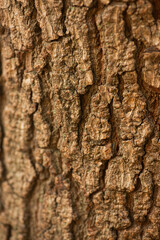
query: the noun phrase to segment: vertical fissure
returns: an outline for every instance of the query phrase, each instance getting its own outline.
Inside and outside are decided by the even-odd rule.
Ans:
[[[132,29],[129,16],[127,13],[129,5],[127,2],[127,7],[126,8],[123,12],[124,27],[124,31],[126,38],[130,40],[132,37]]]
[[[133,211],[133,204],[134,204],[133,200],[133,196],[132,192],[130,193],[131,192],[126,192],[126,206],[128,213],[131,224],[130,227],[134,224]]]
[[[63,31],[65,35],[66,31],[66,27],[65,23],[66,17],[66,13],[68,8],[69,2],[68,4],[68,0],[62,0],[63,4],[62,11],[62,17]]]
[[[100,44],[100,37],[99,32],[96,25],[95,16],[99,9],[98,2],[99,1],[94,1],[94,2],[91,8],[89,8],[86,17],[86,21],[88,29],[88,35],[89,51],[91,64],[91,68],[93,76],[94,81],[93,85],[87,87],[86,90],[88,92],[84,93],[86,94],[80,95],[81,116],[81,117],[78,128],[78,136],[80,148],[81,148],[82,139],[82,135],[85,124],[85,123],[90,112],[90,105],[92,97],[96,93],[98,89],[98,85],[100,85],[101,75],[101,66],[102,50]]]
[[[81,115],[80,120],[78,124],[78,144],[81,150],[82,147],[82,144],[83,132],[85,125],[86,122],[90,111],[89,108],[90,96],[91,98],[90,93],[87,93],[83,95],[79,95],[80,101]]]
[[[152,5],[152,14],[156,22],[158,22],[156,21],[160,19],[160,1],[158,0],[149,0]]]
[[[101,76],[101,65],[102,51],[100,41],[100,36],[96,23],[95,17],[97,13],[99,10],[99,6],[98,1],[95,1],[92,7],[90,8],[89,9],[86,16],[86,21],[88,29],[88,38],[90,54],[91,65],[94,79],[94,85],[98,85],[100,84]]]
[[[7,229],[7,233],[6,240],[10,240],[12,236],[12,226],[9,224],[6,225]]]
[[[123,101],[123,97],[124,85],[124,81],[122,75],[117,74],[119,75],[117,75],[118,79],[118,93],[119,99],[122,104]]]
[[[32,148],[31,144],[34,136],[34,124],[33,115],[37,112],[38,108],[38,103],[36,103],[36,108],[34,112],[30,115],[31,126],[30,131],[31,136],[29,150],[28,149],[29,154],[29,158],[32,166],[33,167],[36,174],[38,177],[38,174],[36,168],[34,158],[33,160]]]
[[[114,99],[112,99],[111,103],[109,105],[109,109],[110,115],[109,122],[111,126],[111,136],[112,150],[113,158],[117,156],[119,149],[119,140],[117,130],[117,126],[115,121],[115,117],[113,111],[113,103]]]
[[[7,170],[6,169],[4,157],[3,142],[5,135],[3,120],[3,111],[5,104],[5,97],[4,84],[4,80],[2,74],[2,62],[1,49],[1,45],[0,47],[0,159],[2,167],[2,181],[6,179]]]

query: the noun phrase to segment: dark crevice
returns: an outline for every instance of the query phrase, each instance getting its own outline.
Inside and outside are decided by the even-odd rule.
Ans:
[[[68,4],[68,0],[62,0],[63,4],[62,11],[62,18],[63,32],[65,35],[66,31],[65,21],[66,19],[66,15],[69,3]]]
[[[123,99],[124,84],[124,81],[122,76],[118,74],[117,76],[118,78],[118,94],[120,102],[122,103]]]
[[[142,80],[142,67],[143,63],[142,60],[143,56],[143,52],[145,48],[144,43],[139,41],[135,38],[133,38],[134,43],[136,47],[135,56],[135,67],[137,74],[137,80],[141,89],[141,91],[145,92],[143,91]]]
[[[32,11],[31,17],[32,21],[36,22],[34,23],[34,27],[35,35],[38,36],[40,35],[41,42],[42,41],[41,37],[42,31],[42,30],[39,23],[37,19],[37,10],[35,4],[35,0],[32,1],[32,6],[31,6],[33,9],[33,13]]]
[[[86,21],[88,29],[88,39],[90,54],[90,58],[92,71],[94,79],[94,84],[100,84],[101,76],[101,64],[102,52],[100,40],[100,34],[97,27],[95,17],[97,13],[99,10],[99,6],[98,1],[94,1],[92,8],[89,9],[86,16]]]
[[[31,134],[30,145],[31,145],[32,139],[33,141],[34,131],[34,124],[33,117],[35,113],[36,111],[37,113],[38,107],[38,103],[36,103],[36,108],[34,112],[30,115],[31,124],[30,133]],[[34,158],[32,152],[32,146],[30,146],[29,149],[28,148],[29,157],[32,167],[33,167],[36,174],[38,176],[37,170],[36,170]]]
[[[1,25],[1,22],[0,25],[0,35],[4,35],[5,33],[5,27]]]
[[[7,233],[6,240],[10,240],[12,236],[12,226],[9,224],[6,225],[7,229]]]
[[[127,11],[129,6],[128,4],[126,8],[123,12],[123,16],[124,24],[124,32],[127,39],[131,39],[132,35],[132,29],[130,21],[129,16],[127,13]]]
[[[3,144],[4,134],[4,130],[2,121],[0,118],[0,159],[2,167],[2,180],[3,182],[6,178],[7,172],[4,159]],[[2,113],[0,111],[0,117]]]
[[[70,229],[72,236],[72,240],[76,240],[75,234],[74,231],[74,226],[77,224],[75,220],[73,220],[70,225]]]
[[[102,190],[101,186],[100,188],[99,188],[90,194],[89,193],[89,198],[92,203],[92,200],[94,196],[95,195],[99,192],[103,191]]]
[[[100,86],[101,72],[101,63],[102,51],[100,45],[100,37],[99,32],[97,28],[95,20],[95,16],[99,8],[98,3],[98,1],[94,1],[94,2],[91,9],[90,7],[89,9],[86,16],[86,21],[88,28],[88,39],[90,56],[92,75],[93,73],[93,78],[94,82],[93,85],[89,86],[86,87],[86,93],[80,96],[81,113],[81,117],[78,128],[79,136],[79,143],[81,149],[82,136],[83,130],[88,116],[90,112],[90,105],[92,97],[97,91],[98,87],[99,84]]]
[[[144,168],[144,164],[142,162],[142,168],[140,172],[139,173],[138,178],[137,176],[135,187],[133,192],[135,192],[139,190],[141,186],[141,181],[139,177],[142,172],[143,172]]]
[[[33,10],[31,14],[32,23],[33,21],[34,25],[33,24],[34,28],[35,36],[39,36],[41,40],[40,43],[42,41],[41,34],[42,34],[42,30],[39,23],[37,19],[37,10],[35,4],[35,0],[32,1],[32,6],[30,6],[34,9]]]
[[[152,14],[156,22],[159,18],[160,20],[160,1],[158,0],[149,0],[152,5]]]
[[[69,37],[70,36],[70,32],[69,34],[66,34],[62,36],[58,36],[58,38],[48,41],[51,43],[54,42],[58,42],[62,41],[65,37]]]
[[[0,43],[0,159],[2,170],[2,177],[1,181],[4,181],[6,178],[7,172],[5,164],[4,155],[3,146],[3,142],[5,135],[4,129],[3,124],[4,126],[2,115],[3,115],[3,111],[5,104],[6,97],[5,95],[4,84],[4,80],[2,76],[2,64],[1,47],[2,47]],[[3,210],[3,207],[2,208]]]
[[[1,51],[0,54],[0,77],[2,74],[2,60]]]
[[[134,224],[133,211],[133,203],[134,205],[133,198],[133,193],[126,192],[126,208],[128,212],[129,217],[131,224],[129,227],[130,227]]]
[[[4,154],[3,147],[3,142],[5,135],[5,133],[3,125],[4,125],[2,115],[3,115],[3,111],[5,104],[6,97],[5,94],[3,83],[3,79],[0,75],[0,158],[2,169],[2,181],[4,181],[6,179],[7,171],[5,164]]]
[[[87,116],[89,115],[89,104],[88,104],[90,101],[90,95],[89,93],[82,95],[79,95],[80,100],[81,116],[80,120],[78,124],[78,144],[81,150],[82,145],[83,129],[84,131],[85,124],[87,120]]]
[[[143,225],[141,228],[140,235],[140,239],[143,239]]]
[[[41,29],[38,23],[38,21],[35,25],[34,32],[35,30],[35,35],[38,36],[36,35],[41,35],[42,30]]]
[[[116,235],[116,236],[115,240],[118,240],[119,238],[119,234],[117,229],[112,229],[115,231]]]
[[[108,168],[109,160],[106,160],[104,164],[102,165],[100,173],[101,181],[100,185],[102,186],[102,191],[105,187],[105,180],[106,172]]]
[[[79,196],[77,195],[78,191],[78,187],[76,185],[72,176],[72,172],[73,170],[71,167],[71,169],[67,174],[65,177],[66,178],[68,178],[70,183],[70,189],[69,191],[71,195],[72,204],[73,216],[72,221],[70,225],[70,231],[72,235],[72,240],[76,240],[75,231],[74,227],[78,224],[77,223],[78,218],[76,217],[77,215],[77,208],[76,204],[78,200]]]
[[[141,167],[142,167],[138,175],[137,176],[135,187],[134,192],[139,190],[141,187],[141,183],[140,176],[143,172],[145,167],[144,166],[143,159],[144,155],[145,157],[146,151],[142,157],[139,157],[139,161],[141,162]]]
[[[112,149],[112,156],[113,158],[117,156],[119,149],[119,139],[118,135],[117,126],[115,118],[113,111],[113,100],[114,102],[113,98],[111,102],[109,105],[110,118],[109,118],[108,122],[110,123],[111,127],[111,135],[110,139],[111,137]]]

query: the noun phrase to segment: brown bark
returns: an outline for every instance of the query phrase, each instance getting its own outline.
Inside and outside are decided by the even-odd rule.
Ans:
[[[1,127],[0,136],[1,141],[0,164],[0,240],[68,240],[72,239],[125,240],[160,240],[160,234],[160,94],[160,75],[159,71],[160,53],[160,0],[0,0],[0,48],[1,52],[0,85],[0,123]]]

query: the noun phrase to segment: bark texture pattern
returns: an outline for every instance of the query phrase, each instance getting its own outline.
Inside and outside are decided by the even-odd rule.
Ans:
[[[160,235],[160,71],[159,67],[160,59],[160,4],[158,0],[29,0],[0,0],[0,240],[69,240],[73,239],[100,240],[160,240]]]

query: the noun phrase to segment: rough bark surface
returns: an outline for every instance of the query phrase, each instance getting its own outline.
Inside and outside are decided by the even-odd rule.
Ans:
[[[0,0],[0,75],[0,148],[0,240],[69,240],[73,239],[124,240],[160,240],[160,71],[159,67],[160,59],[160,0],[154,0],[15,0]]]

